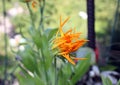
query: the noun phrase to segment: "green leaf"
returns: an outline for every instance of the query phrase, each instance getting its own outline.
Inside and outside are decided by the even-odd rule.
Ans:
[[[46,81],[45,81],[40,77],[36,74],[34,74],[34,78],[33,79],[35,83],[35,85],[46,85]]]
[[[70,78],[73,71],[72,70],[72,65],[69,63],[68,63],[65,65],[64,66],[62,69],[64,76],[64,78],[69,79]]]
[[[63,78],[64,77],[64,73],[63,73],[62,69],[63,68],[59,69],[58,76],[58,85],[66,85],[65,82],[66,84],[66,80],[67,79]]]
[[[104,71],[108,70],[112,70],[111,71],[116,69],[118,67],[111,65],[106,65],[108,66],[104,66],[100,67],[100,70]]]
[[[45,77],[44,79],[45,75],[44,74],[42,75],[41,76],[35,73],[32,73],[32,75],[29,74],[28,71],[21,66],[20,67],[22,70],[21,74],[17,74],[17,78],[19,81],[20,85],[47,85],[46,82]],[[42,69],[41,68],[41,70],[42,70]]]
[[[106,79],[107,85],[112,85],[112,84],[111,80],[107,77]]]
[[[34,30],[30,30],[29,32],[30,36],[31,34],[32,40],[37,47],[37,48],[41,48],[42,42],[41,44],[42,39],[41,38],[41,34],[39,30],[33,29]]]
[[[56,81],[55,76],[55,71],[53,66],[52,65],[50,69],[49,67],[48,73],[49,83],[51,85],[55,85],[55,79]]]
[[[35,85],[34,81],[33,81],[32,77],[27,74],[20,74],[16,75],[20,85]]]
[[[71,83],[70,79],[72,72],[71,64],[69,63],[64,64],[59,70],[58,75],[58,85],[70,85]],[[64,78],[63,79],[63,77],[64,77]]]
[[[120,78],[117,84],[118,85],[120,85]]]
[[[48,40],[49,40],[54,36],[55,36],[56,33],[58,29],[51,29],[50,33],[49,31]]]
[[[55,35],[58,29],[57,28],[51,29],[53,28],[49,29],[51,28],[47,29],[46,29],[44,33],[45,33],[49,41],[54,35]]]
[[[75,68],[74,75],[73,75],[71,80],[74,85],[79,79],[81,79],[82,76],[88,71],[90,64],[90,55],[88,55],[86,56],[87,60],[83,60],[79,61]]]
[[[47,70],[52,63],[52,61],[53,57],[51,52],[50,54],[49,44],[48,40],[46,36],[47,35],[42,35],[41,37],[42,39],[41,44],[42,42],[41,49],[42,55],[44,59],[45,68],[46,68]]]
[[[35,72],[39,74],[38,69],[37,60],[35,54],[33,50],[30,46],[26,46],[25,51],[20,53],[20,55],[22,58],[22,60],[21,61],[25,68],[33,73]]]
[[[107,85],[106,82],[105,78],[103,77],[102,76],[102,81],[103,85]]]
[[[111,80],[107,77],[108,78],[104,78],[102,75],[102,79],[103,85],[112,85],[112,84]]]

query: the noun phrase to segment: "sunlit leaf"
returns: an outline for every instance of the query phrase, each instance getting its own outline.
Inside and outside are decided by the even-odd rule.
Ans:
[[[41,44],[42,42],[41,50],[43,58],[45,63],[44,63],[46,68],[48,68],[52,63],[53,56],[52,58],[52,55],[51,57],[52,53],[50,53],[49,44],[48,40],[46,36],[47,35],[42,35],[41,39],[42,38]]]
[[[73,75],[71,80],[74,85],[78,80],[80,80],[85,73],[86,73],[89,68],[90,64],[90,55],[89,54],[86,56],[87,60],[83,60],[78,62],[77,66],[75,68],[74,75]]]
[[[27,74],[18,74],[17,77],[19,81],[19,84],[22,85],[35,85],[34,80],[33,82],[32,77]]]
[[[38,70],[37,64],[37,60],[35,55],[31,47],[30,46],[26,46],[25,51],[20,53],[22,60],[23,61],[21,61],[25,68],[34,73],[35,72],[39,73]]]
[[[112,83],[110,79],[108,77],[106,78],[102,76],[102,79],[103,85],[112,85]]]
[[[117,84],[118,85],[120,85],[120,78]]]

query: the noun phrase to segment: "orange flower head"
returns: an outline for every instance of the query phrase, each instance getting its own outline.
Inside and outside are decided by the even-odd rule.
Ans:
[[[79,39],[79,37],[81,33],[77,33],[73,32],[75,30],[71,29],[64,33],[62,29],[63,29],[63,27],[65,24],[69,19],[69,17],[62,22],[62,18],[60,16],[60,26],[56,34],[56,36],[54,40],[53,41],[54,45],[53,45],[52,49],[58,48],[59,50],[59,55],[61,55],[68,60],[71,64],[75,65],[75,62],[72,60],[84,60],[87,58],[77,58],[70,56],[70,53],[75,52],[77,50],[87,42],[88,40],[83,39]]]
[[[37,0],[25,0],[25,2],[31,2],[31,4],[32,8],[36,11],[38,4]]]

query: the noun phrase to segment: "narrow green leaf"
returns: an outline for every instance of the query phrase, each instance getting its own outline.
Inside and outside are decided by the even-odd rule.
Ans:
[[[30,32],[29,32],[32,38],[32,40],[37,47],[37,48],[41,48],[41,43],[42,45],[41,41],[42,41],[40,32],[38,31],[40,30],[35,30],[35,28],[32,32],[30,29]]]
[[[52,58],[52,55],[51,57],[52,53],[50,53],[49,44],[48,40],[46,36],[47,35],[42,35],[42,42],[41,40],[42,44],[41,49],[42,55],[44,58],[46,68],[50,68],[49,67],[52,63],[53,56]]]
[[[103,85],[107,85],[106,82],[105,78],[102,76],[102,81]]]
[[[90,64],[90,55],[88,55],[86,56],[87,60],[83,60],[79,61],[75,68],[75,70],[74,75],[73,75],[71,80],[74,85],[79,79],[81,79],[82,76],[86,73],[89,68]]]
[[[71,77],[72,71],[72,67],[70,63],[68,63],[65,65],[64,66],[62,69],[64,76],[64,78],[69,79]]]
[[[49,41],[54,35],[55,35],[58,29],[54,28],[55,29],[50,28],[48,29],[46,29],[44,33],[46,35]]]
[[[108,77],[106,78],[102,76],[102,81],[103,85],[112,85],[112,83],[110,79]]]
[[[21,61],[25,68],[30,71],[34,73],[34,72],[39,73],[38,71],[37,62],[35,55],[33,52],[32,48],[30,46],[26,46],[25,51],[20,53],[20,55],[22,59]]]
[[[55,85],[55,79],[56,81],[55,76],[55,71],[53,67],[54,66],[51,66],[48,71],[48,76],[50,85]],[[57,77],[58,77],[58,76],[57,75]]]
[[[48,36],[48,40],[49,40],[54,36],[55,36],[56,33],[58,29],[51,29],[51,30]]]
[[[108,65],[106,66],[100,67],[101,72],[102,71],[111,70],[111,71],[116,69],[117,67],[112,65]]]
[[[46,81],[45,81],[40,77],[36,74],[34,74],[34,78],[33,79],[35,83],[35,85],[46,85]]]
[[[112,84],[111,80],[107,77],[106,79],[107,85],[112,85]]]
[[[22,73],[24,74],[20,74],[16,75],[20,85],[35,85],[34,81],[33,81],[32,77],[25,73],[26,74]]]
[[[120,78],[117,84],[118,85],[120,85]]]

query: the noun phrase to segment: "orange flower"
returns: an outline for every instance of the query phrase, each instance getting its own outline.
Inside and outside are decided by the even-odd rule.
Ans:
[[[38,4],[36,0],[25,0],[25,2],[31,2],[32,7],[35,11]]]
[[[84,60],[87,58],[77,58],[70,56],[70,53],[75,52],[77,50],[87,42],[88,40],[83,39],[79,39],[79,37],[81,33],[74,33],[72,29],[71,29],[64,33],[62,29],[64,25],[69,19],[69,17],[63,22],[62,23],[62,19],[60,16],[60,26],[58,32],[57,31],[56,36],[54,40],[53,41],[54,45],[53,45],[52,49],[58,48],[59,50],[59,55],[61,55],[68,60],[71,64],[75,65],[75,61],[74,63],[73,59],[76,60]],[[60,32],[60,36],[59,34]]]
[[[32,3],[32,7],[35,11],[36,10],[37,4],[36,0],[35,2],[34,0]]]

